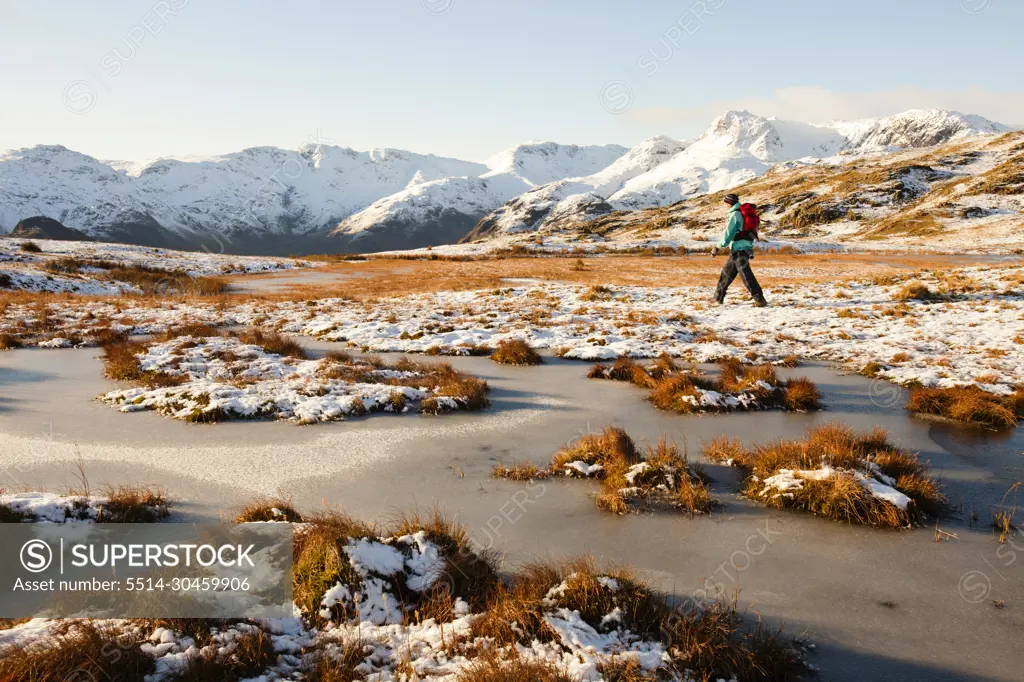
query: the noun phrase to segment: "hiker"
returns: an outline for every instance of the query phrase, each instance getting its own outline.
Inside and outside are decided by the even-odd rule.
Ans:
[[[753,257],[753,241],[758,239],[759,220],[755,206],[751,204],[741,204],[738,195],[731,193],[724,198],[724,202],[730,206],[728,224],[722,239],[712,253],[717,254],[718,249],[730,248],[730,254],[723,268],[715,293],[715,299],[718,304],[723,304],[728,289],[738,273],[758,308],[767,306],[762,290],[750,266],[750,261]]]

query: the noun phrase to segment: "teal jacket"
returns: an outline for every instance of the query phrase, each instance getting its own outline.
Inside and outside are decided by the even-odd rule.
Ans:
[[[744,219],[740,211],[740,204],[736,204],[730,210],[728,224],[721,240],[718,244],[718,248],[722,248],[731,247],[731,251],[753,251],[753,242],[749,240],[743,240],[733,241],[735,236],[744,230]]]

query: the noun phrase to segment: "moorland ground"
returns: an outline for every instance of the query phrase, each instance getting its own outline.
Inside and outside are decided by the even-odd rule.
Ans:
[[[808,660],[828,679],[1014,679],[1020,663],[1014,653],[1024,589],[1014,530],[1001,541],[990,525],[1006,507],[1005,491],[1024,475],[1020,429],[979,430],[951,420],[925,420],[905,410],[914,381],[967,381],[1002,396],[1016,384],[1022,326],[1018,262],[980,257],[824,254],[758,254],[755,265],[777,307],[759,322],[743,291],[734,289],[731,306],[717,311],[704,307],[722,261],[703,256],[346,261],[273,275],[227,275],[228,289],[215,295],[88,297],[26,292],[2,292],[6,330],[25,345],[62,339],[79,348],[17,348],[1,353],[0,452],[6,494],[73,487],[83,470],[98,492],[105,484],[159,486],[172,503],[170,521],[230,519],[256,498],[283,498],[304,516],[335,508],[363,519],[385,522],[399,513],[439,506],[464,524],[475,547],[500,551],[507,576],[538,559],[591,555],[604,572],[628,563],[655,588],[677,596],[713,592],[738,596],[740,608],[817,645]],[[270,375],[238,380],[254,366],[272,374],[291,366],[319,375],[329,352],[364,357],[361,345],[398,343],[408,353],[445,341],[454,349],[475,333],[491,340],[522,336],[541,349],[541,365],[504,365],[483,357],[414,358],[450,362],[456,371],[487,381],[489,408],[434,417],[417,413],[358,415],[336,423],[300,426],[286,419],[197,424],[152,412],[126,414],[95,398],[138,385],[105,377],[104,350],[88,334],[93,327],[132,331],[137,341],[188,345],[182,353],[226,353],[233,389],[257,391]],[[897,531],[870,528],[818,512],[751,499],[747,469],[705,455],[703,446],[725,435],[750,448],[803,439],[809,426],[846,423],[862,434],[883,426],[895,447],[916,454],[941,487],[949,505]],[[679,351],[678,362],[717,378],[721,356],[773,365],[781,381],[805,376],[818,388],[824,411],[767,411],[684,414],[650,402],[651,386],[586,378],[594,363],[556,356],[559,343],[575,343],[581,359],[599,360],[636,348],[653,360],[661,350]],[[599,509],[591,498],[606,486],[556,477],[523,482],[494,479],[495,467],[531,463],[539,469],[612,423],[638,443],[614,474],[625,478],[664,436],[695,466],[715,503],[697,511],[635,506],[622,516]],[[245,335],[251,326],[277,330],[300,346],[298,365],[275,358],[267,340]],[[314,650],[347,630],[306,622],[321,629]],[[422,651],[421,672],[436,672],[441,651]],[[545,649],[548,662],[580,654],[572,647]],[[191,321],[215,326],[170,334],[167,329]],[[919,281],[936,299],[900,292]],[[375,367],[392,367],[402,356],[385,353]],[[246,340],[264,344],[251,351],[237,346]],[[835,355],[808,361],[823,348]],[[158,345],[148,355],[162,363]],[[188,382],[222,380],[204,375]]]

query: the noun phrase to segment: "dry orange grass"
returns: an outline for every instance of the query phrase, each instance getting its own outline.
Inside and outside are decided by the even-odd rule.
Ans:
[[[129,381],[153,388],[180,385],[187,381],[187,377],[183,375],[171,375],[164,372],[143,371],[138,356],[146,352],[147,344],[131,341],[116,341],[105,346],[103,357],[105,376],[116,381]]]
[[[751,468],[753,464],[751,456],[751,451],[745,448],[739,439],[723,436],[719,436],[704,444],[703,455],[708,461],[746,468]]]
[[[625,462],[613,462],[607,467],[602,483],[602,491],[595,497],[598,506],[614,513],[624,513],[639,507],[653,507],[666,504],[692,515],[708,512],[716,506],[708,481],[701,473],[690,466],[685,453],[681,453],[676,445],[663,436],[655,446],[646,446],[642,466],[631,469]]]
[[[928,475],[926,467],[915,455],[899,449],[889,442],[887,433],[880,429],[860,434],[843,425],[830,423],[812,429],[802,441],[778,441],[745,449],[738,441],[725,438],[715,439],[705,445],[704,455],[709,461],[728,462],[750,471],[744,486],[744,495],[773,507],[804,510],[839,521],[889,528],[900,528],[919,521],[922,513],[936,516],[945,509],[946,501],[939,484]],[[872,496],[849,471],[865,471],[870,466],[894,481],[892,486],[913,500],[906,510]],[[824,465],[839,471],[821,480],[801,477],[801,486],[783,492],[766,486],[764,481],[784,470],[816,470]]]
[[[176,679],[185,682],[222,682],[233,680],[249,679],[258,676],[273,662],[277,659],[271,635],[259,628],[234,640],[233,647],[226,651],[220,647],[212,647],[201,652],[193,651],[185,660],[184,669]]]
[[[339,512],[323,512],[307,520],[303,532],[295,535],[293,543],[293,560],[292,577],[294,602],[304,614],[316,624],[322,624],[323,620],[319,614],[320,603],[325,593],[340,581],[352,581],[358,578],[347,562],[342,548],[348,539],[378,536],[377,528],[359,521]]]
[[[543,359],[526,341],[519,339],[501,340],[490,357],[494,361],[501,364],[520,366],[542,365]]]
[[[486,613],[472,624],[472,636],[490,638],[500,647],[530,646],[534,642],[558,641],[542,615],[545,609],[562,608],[578,612],[583,620],[600,633],[623,627],[643,638],[661,641],[669,655],[664,678],[643,673],[626,660],[608,663],[603,669],[607,679],[616,682],[652,682],[658,679],[668,679],[670,674],[697,680],[729,679],[778,681],[798,679],[805,670],[791,644],[777,631],[770,631],[759,624],[753,628],[745,628],[735,602],[710,602],[699,608],[671,608],[663,594],[658,593],[628,569],[622,568],[601,572],[591,557],[582,557],[558,563],[550,562],[530,564],[517,571],[509,585],[500,587],[488,602]],[[546,678],[550,671],[527,671],[525,676],[488,678],[466,677],[466,681],[492,679],[511,682],[562,681],[562,677]],[[493,661],[480,668],[481,674],[488,674],[502,662]],[[614,610],[620,615],[620,621],[611,624],[604,617]],[[514,662],[506,661],[513,673],[519,671]],[[561,587],[551,598],[548,592],[556,585]]]
[[[492,655],[479,658],[457,675],[456,682],[578,682],[577,678],[572,676],[564,670],[553,665],[536,662],[529,662],[517,657],[505,660]]]
[[[86,620],[70,620],[61,625],[56,635],[47,637],[44,641],[36,642],[34,647],[7,647],[0,656],[0,680],[15,682],[62,682],[74,680],[103,680],[109,682],[136,682],[153,672],[155,665],[152,657],[142,652],[139,647],[145,640],[141,634],[125,634],[106,627],[94,625]]]
[[[207,297],[223,295],[227,290],[228,282],[222,278],[211,276],[192,276],[181,270],[167,270],[150,267],[142,264],[120,264],[116,262],[96,259],[84,259],[73,256],[65,256],[46,260],[42,265],[42,269],[48,272],[63,274],[79,274],[84,267],[94,268],[92,278],[103,281],[113,281],[131,284],[138,288],[144,296],[165,297],[169,296],[184,297]],[[95,272],[96,268],[103,272]]]
[[[338,281],[327,284],[299,284],[283,287],[280,292],[227,294],[229,299],[294,300],[316,298],[342,298],[358,302],[409,294],[453,290],[500,289],[509,279],[530,278],[592,286],[682,286],[705,285],[717,279],[722,263],[703,255],[652,257],[640,255],[606,255],[588,260],[586,270],[575,270],[575,258],[543,257],[482,259],[467,261],[437,260],[413,260],[381,257],[359,262],[331,264],[318,269],[321,273],[338,273]],[[788,254],[758,253],[759,278],[765,286],[853,279],[873,275],[899,276],[911,268],[947,269],[978,263],[968,257],[907,254],[829,254],[827,258],[816,254]],[[241,282],[255,278],[251,276],[229,276],[230,281]],[[280,275],[265,275],[258,278],[273,278]]]
[[[587,377],[623,381],[651,390],[648,399],[659,409],[687,414],[728,409],[724,406],[704,405],[701,400],[701,391],[713,391],[721,393],[754,395],[766,407],[780,407],[792,411],[807,411],[821,409],[821,396],[816,386],[806,378],[796,378],[783,382],[777,377],[774,367],[767,365],[746,366],[735,360],[721,363],[719,376],[713,378],[693,370],[683,370],[670,358],[665,356],[649,367],[644,367],[628,358],[619,358],[611,368],[599,363],[591,368]]]
[[[18,619],[8,618],[0,618],[0,631],[7,630],[27,622],[31,621],[33,619],[27,618]]]
[[[362,579],[352,566],[343,548],[352,539],[393,537],[422,532],[439,548],[441,558],[445,564],[443,571],[445,589],[436,592],[418,593],[406,590],[404,584],[395,583],[395,594],[409,618],[436,618],[443,623],[452,620],[456,598],[461,598],[477,610],[481,609],[499,584],[494,555],[473,547],[467,529],[436,511],[426,515],[410,514],[400,516],[383,527],[363,523],[339,512],[325,512],[306,519],[302,532],[296,534],[293,546],[293,591],[295,603],[314,624],[323,624],[319,606],[326,591],[340,582],[358,589]],[[331,617],[344,620],[357,616],[339,605]]]
[[[197,338],[205,338],[221,336],[223,332],[216,327],[205,323],[193,322],[187,322],[180,325],[173,326],[168,329],[157,337],[160,341],[168,341],[185,336]]]
[[[283,335],[276,331],[270,331],[257,328],[249,328],[237,334],[240,342],[260,347],[268,353],[303,359],[307,357],[302,345],[290,338]]]
[[[455,599],[461,598],[475,611],[481,610],[501,582],[497,572],[497,557],[495,553],[482,548],[471,539],[469,529],[436,507],[427,514],[407,513],[399,516],[391,522],[392,536],[412,535],[422,531],[429,540],[439,547],[445,566],[443,572],[446,584],[438,585],[438,590],[426,594],[420,601],[415,615],[420,621],[433,618],[439,622],[449,622],[456,617]]]
[[[601,433],[587,435],[556,452],[548,469],[542,469],[531,463],[519,464],[511,467],[497,466],[492,474],[496,477],[519,481],[528,481],[558,476],[600,479],[603,487],[593,495],[597,506],[612,513],[623,514],[641,507],[668,506],[691,514],[704,513],[716,506],[707,478],[688,464],[686,455],[664,437],[653,447],[648,445],[641,451],[625,431],[608,425]],[[581,462],[597,469],[585,474],[573,465]]]
[[[22,346],[22,343],[19,338],[9,333],[0,333],[0,350],[6,350],[18,348]]]
[[[549,470],[543,469],[532,463],[516,463],[509,467],[501,465],[496,466],[493,471],[493,477],[522,482],[524,481],[541,480],[549,478],[551,474]]]
[[[696,373],[684,373],[665,377],[657,381],[648,398],[658,409],[686,414],[700,411],[699,396],[698,388],[704,390],[715,390],[717,385],[713,379],[704,375]]]
[[[656,591],[625,567],[601,571],[592,557],[530,564],[514,572],[505,582],[499,579],[492,556],[474,553],[467,530],[437,512],[402,516],[381,529],[333,511],[312,517],[294,539],[294,600],[315,624],[321,624],[318,607],[325,591],[339,582],[358,585],[361,578],[352,568],[342,548],[350,539],[391,537],[422,531],[441,551],[451,583],[443,594],[415,595],[399,583],[392,586],[411,623],[434,617],[440,623],[450,622],[452,597],[464,598],[480,616],[471,621],[471,637],[487,637],[495,646],[477,647],[452,634],[449,655],[464,655],[472,661],[456,678],[461,682],[577,682],[558,668],[524,659],[515,647],[558,641],[545,616],[553,609],[569,608],[600,633],[623,628],[646,640],[661,643],[666,654],[660,674],[645,673],[628,658],[603,664],[603,676],[615,682],[652,682],[667,678],[792,680],[807,672],[794,647],[777,631],[747,627],[733,602],[710,602],[699,608],[673,608],[665,595]],[[4,650],[0,656],[0,681],[59,682],[82,678],[120,682],[136,682],[154,671],[153,658],[140,650],[148,634],[160,626],[193,638],[202,651],[193,648],[175,679],[196,682],[219,682],[260,677],[277,659],[270,633],[253,627],[227,647],[210,647],[212,634],[231,625],[229,621],[192,619],[133,620],[133,635],[99,627],[87,621],[66,621],[54,636],[31,647]],[[379,644],[357,638],[322,642],[302,652],[302,677],[313,682],[351,682],[366,675],[361,666]],[[0,628],[17,626],[16,622],[1,622]]]
[[[915,300],[925,302],[930,302],[942,300],[942,296],[931,290],[927,285],[917,282],[906,284],[896,295],[896,300],[903,301]]]
[[[998,508],[994,513],[992,523],[993,529],[999,533],[999,543],[1004,544],[1017,530],[1014,520],[1017,510],[1017,494],[1023,482],[1016,482],[1007,491],[1004,495]],[[1006,499],[1013,493],[1013,498],[1012,503],[1008,503]]]
[[[156,523],[169,517],[172,504],[162,489],[153,486],[133,485],[108,485],[101,491],[106,501],[96,506],[95,523],[122,523],[141,524]],[[84,498],[94,495],[83,472],[79,471],[79,485],[68,487],[61,492],[66,498]],[[18,523],[31,520],[31,515],[16,511],[7,505],[0,505],[0,523]],[[82,520],[90,518],[88,506],[84,500],[73,499],[68,508],[75,519]]]
[[[675,371],[676,367],[674,362],[667,355],[663,355],[655,364],[648,367],[644,367],[628,357],[617,358],[613,365],[609,367],[599,363],[594,365],[588,373],[588,378],[601,379],[628,382],[640,387],[649,389],[654,387],[658,378],[665,376],[670,371]]]
[[[965,386],[945,389],[929,388],[917,388],[911,389],[906,408],[910,412],[936,416],[992,429],[1003,429],[1015,427],[1024,413],[1024,393],[1018,390],[1013,396],[1001,396],[987,392],[975,386]]]
[[[244,506],[234,518],[234,523],[273,522],[301,523],[303,520],[301,515],[295,508],[290,501],[278,498],[258,498]]]
[[[422,401],[421,406],[421,411],[431,414],[438,414],[445,411],[444,403],[436,398],[445,397],[456,399],[462,403],[463,409],[474,410],[484,409],[491,404],[486,396],[490,389],[487,382],[476,377],[459,373],[454,373],[444,378],[433,390],[435,395]]]
[[[567,473],[566,464],[579,461],[592,465],[598,464],[607,469],[613,466],[626,466],[639,463],[641,457],[634,442],[624,430],[616,427],[608,426],[599,434],[588,433],[559,451],[552,460],[551,471],[559,473]]]
[[[333,352],[327,355],[318,373],[323,379],[339,379],[351,382],[382,383],[398,386],[423,387],[431,389],[434,395],[420,402],[420,411],[430,414],[439,414],[454,408],[443,398],[450,398],[456,401],[461,409],[478,410],[485,408],[490,404],[486,396],[490,389],[486,381],[457,371],[448,363],[421,362],[403,357],[392,363],[386,363],[379,356],[367,355],[360,358],[354,358],[345,353]],[[415,377],[381,379],[380,375],[373,372],[374,368],[418,373]],[[397,391],[391,395],[391,407],[396,412],[401,412],[407,403],[404,395]]]
[[[171,503],[166,497],[164,491],[158,488],[142,486],[119,486],[108,488],[105,493],[108,501],[99,509],[96,521],[102,523],[152,523],[160,521],[169,516]]]
[[[506,279],[531,278],[587,285],[686,286],[705,285],[717,279],[721,264],[706,256],[695,255],[658,257],[639,255],[606,255],[588,260],[586,271],[573,270],[573,258],[543,257],[479,259],[470,261],[414,260],[395,258],[374,258],[360,262],[335,263],[317,269],[324,274],[338,273],[337,282],[289,285],[275,291],[259,292],[225,291],[218,296],[204,298],[225,305],[247,303],[339,298],[355,302],[372,302],[384,298],[416,293],[496,289],[507,286]],[[908,271],[919,269],[945,270],[979,264],[978,260],[969,256],[954,256],[939,254],[829,254],[827,258],[819,254],[788,254],[758,253],[759,278],[765,286],[833,281],[869,277],[895,282]],[[124,298],[117,296],[86,296],[64,293],[12,291],[0,289],[0,309],[9,304],[88,302],[123,303]],[[165,305],[167,295],[155,293],[131,297],[131,305],[156,308]],[[295,275],[291,272],[260,275],[233,275],[222,278],[228,283]],[[1014,265],[999,263],[990,267],[1008,268]]]
[[[359,639],[354,639],[326,645],[320,650],[308,657],[303,666],[304,679],[308,682],[352,682],[359,679],[359,667],[365,664],[368,653],[375,649],[375,643],[367,640]]]
[[[787,381],[783,399],[785,408],[790,411],[804,411],[817,410],[821,408],[821,398],[820,393],[815,384],[806,378],[795,378]]]

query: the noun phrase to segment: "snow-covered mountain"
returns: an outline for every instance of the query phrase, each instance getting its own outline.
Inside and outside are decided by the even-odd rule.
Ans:
[[[778,163],[882,152],[893,149],[925,147],[969,136],[1008,131],[1006,127],[979,117],[941,110],[915,110],[884,118],[814,124],[769,119],[744,111],[731,111],[713,121],[707,130],[691,144],[676,143],[666,138],[652,138],[635,147],[610,167],[588,178],[573,178],[539,187],[506,203],[479,223],[469,239],[533,230],[588,220],[604,212],[662,207],[692,196],[733,188],[759,176]],[[665,153],[652,154],[652,148]],[[641,162],[631,165],[630,158]],[[629,172],[643,167],[643,172]]]
[[[895,148],[917,148],[935,145],[977,135],[1007,132],[1010,128],[975,115],[968,115],[941,109],[910,110],[909,111],[878,119],[865,119],[848,122],[831,122],[822,126],[834,129],[848,140],[847,148],[874,151]]]
[[[510,148],[482,163],[389,149],[359,152],[343,147],[310,145],[295,151],[263,146],[209,158],[163,159],[147,163],[104,161],[57,146],[40,146],[0,153],[0,233],[9,232],[20,220],[34,215],[53,218],[96,239],[184,249],[208,248],[220,252],[262,254],[389,250],[436,245],[577,222],[610,212],[663,206],[693,195],[731,188],[760,175],[776,164],[931,145],[974,135],[1001,132],[1007,128],[978,117],[940,110],[917,110],[885,118],[815,124],[780,121],[741,111],[724,114],[692,143],[655,136],[628,150],[617,145],[581,146],[534,142]]]
[[[531,225],[558,207],[563,212],[568,211],[576,215],[609,210],[604,199],[618,191],[626,182],[655,168],[685,149],[687,144],[662,136],[657,136],[645,140],[619,157],[614,162],[589,176],[573,177],[538,186],[511,200],[479,223],[469,238],[473,239],[499,232],[511,233]]]
[[[483,215],[532,187],[573,175],[585,175],[607,166],[627,149],[614,145],[587,147],[533,142],[507,150],[484,164],[390,149],[361,152],[334,146],[307,146],[295,151],[263,146],[212,158],[163,159],[143,164],[116,161],[106,162],[57,146],[39,146],[0,154],[0,232],[10,231],[23,217],[47,216],[98,239],[161,246],[247,253],[287,253],[404,248],[455,242],[465,236]]]
[[[210,247],[233,252],[279,251],[289,247],[299,253],[315,242],[322,250],[330,248],[323,236],[341,220],[377,200],[416,184],[454,176],[479,175],[490,170],[484,164],[390,149],[359,152],[346,148],[310,145],[294,152],[272,147],[251,148],[236,153],[204,159],[163,159],[146,164],[104,162],[59,146],[39,146],[0,154],[0,231],[10,231],[24,216],[45,215],[102,240],[184,248]]]
[[[448,178],[409,185],[403,190],[378,201],[341,222],[331,235],[349,240],[356,251],[384,249],[397,242],[414,243],[418,246],[448,243],[464,238],[480,219],[509,200],[539,185],[548,185],[563,178],[592,173],[606,167],[626,152],[627,148],[616,145],[590,146],[562,145],[550,142],[520,145],[504,151],[488,160],[489,171],[477,177]]]

